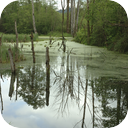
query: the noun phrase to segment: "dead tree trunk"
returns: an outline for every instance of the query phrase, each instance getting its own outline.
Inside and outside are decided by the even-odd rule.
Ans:
[[[33,24],[34,33],[37,34],[37,32],[35,22],[34,9],[34,5],[33,0],[32,1],[32,12]]]
[[[49,49],[50,48],[46,47],[46,104],[48,107],[49,103],[49,98],[50,90],[49,92],[50,82],[50,69],[49,60],[50,62],[49,55]]]
[[[15,64],[13,60],[13,55],[10,47],[8,50],[8,52],[9,54],[11,67],[12,73],[15,73]]]
[[[15,57],[15,61],[19,60],[18,59],[18,54],[19,56],[18,49],[18,37],[17,28],[17,24],[15,19],[15,27],[16,39],[16,45],[15,50],[16,48]]]
[[[32,48],[31,48],[33,56],[33,63],[35,63],[35,54],[34,50],[33,37],[33,33],[31,33],[30,38],[31,38],[31,42]]]
[[[65,42],[64,39],[65,39],[63,35],[63,30],[64,18],[64,12],[65,4],[65,0],[62,2],[62,0],[61,0],[62,12],[62,42],[63,48],[63,52],[65,52],[66,48]]]
[[[90,44],[90,22],[88,18],[87,20],[87,35],[88,33],[87,38],[87,43]],[[89,0],[87,0],[87,14],[89,17]]]
[[[77,32],[78,26],[79,13],[79,6],[80,0],[78,0],[77,7],[77,14],[76,19],[76,23],[75,34]]]
[[[17,26],[16,19],[15,21],[15,27],[16,39],[16,48],[18,48],[18,37]]]
[[[67,0],[67,33],[69,33],[69,0]]]

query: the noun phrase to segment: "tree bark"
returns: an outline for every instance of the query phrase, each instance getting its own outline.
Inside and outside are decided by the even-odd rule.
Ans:
[[[78,26],[79,13],[79,6],[80,0],[78,0],[77,6],[77,10],[76,23],[76,27],[75,32],[77,32]]]
[[[37,34],[37,32],[35,22],[34,9],[34,7],[33,0],[32,1],[32,12],[33,24],[34,33]]]
[[[16,19],[15,21],[15,27],[16,39],[16,48],[18,48],[18,37],[17,26]]]
[[[67,0],[67,33],[69,33],[69,0]]]
[[[90,44],[90,24],[89,19],[88,17],[87,20],[87,34],[88,32],[87,39],[87,43]],[[89,18],[89,1],[89,0],[87,0],[87,14]]]

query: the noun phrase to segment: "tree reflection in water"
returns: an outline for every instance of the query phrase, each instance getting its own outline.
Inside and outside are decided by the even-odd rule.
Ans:
[[[7,72],[3,73],[3,76],[11,76],[9,94],[10,98],[15,91],[15,100],[18,100],[18,96],[22,98],[27,104],[32,106],[35,109],[44,107],[45,105],[49,105],[56,108],[58,114],[64,115],[70,112],[70,107],[72,110],[72,103],[77,109],[78,113],[80,113],[80,120],[74,124],[74,128],[77,127],[85,128],[89,126],[87,126],[87,118],[90,113],[90,123],[93,128],[104,127],[113,127],[119,124],[125,117],[127,113],[128,105],[128,80],[122,80],[115,78],[103,76],[101,77],[94,77],[90,72],[90,75],[87,68],[85,71],[85,67],[81,65],[81,62],[76,61],[79,60],[72,57],[68,54],[67,56],[62,56],[61,66],[60,66],[59,70],[55,70],[49,71],[48,77],[46,77],[46,68],[42,66],[37,64],[32,66],[25,67],[17,72],[16,76]],[[3,102],[1,89],[2,85],[0,87],[1,106],[3,106]],[[54,100],[49,101],[49,96],[52,88],[52,97]],[[14,84],[16,81],[16,90],[14,90]],[[53,101],[53,106],[49,103]]]
[[[45,78],[45,74],[44,69],[38,66],[33,65],[33,67],[29,67],[25,68],[24,69],[23,71],[19,71],[19,80],[18,82],[20,86],[20,90],[19,88],[18,91],[19,96],[22,96],[23,100],[29,105],[33,106],[34,109],[37,109],[39,107],[41,108],[45,106],[45,95],[46,87]]]

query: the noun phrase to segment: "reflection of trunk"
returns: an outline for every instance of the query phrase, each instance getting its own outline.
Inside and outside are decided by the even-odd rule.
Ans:
[[[32,50],[31,48],[33,55],[33,63],[35,63],[35,54],[34,50],[33,37],[33,33],[31,33],[30,38],[31,36],[31,40]]]
[[[31,91],[33,95],[34,92],[34,86],[35,74],[35,65],[33,65],[32,72],[32,80]]]
[[[32,14],[33,22],[33,26],[35,34],[37,33],[35,22],[34,9],[34,7],[33,0],[32,1]]]
[[[95,117],[94,112],[94,88],[93,81],[91,81],[92,89],[92,100],[93,112],[93,119],[92,124],[93,122],[93,128],[94,128],[94,121]]]
[[[84,106],[83,116],[82,123],[82,128],[84,128],[84,123],[85,117],[86,105],[87,93],[88,81],[88,79],[86,79],[86,82],[85,93]]]
[[[12,72],[11,79],[9,92],[9,95],[10,99],[11,99],[14,89],[15,76]]]
[[[17,71],[17,78],[16,91],[16,99],[14,100],[17,100],[17,96],[19,84],[19,75]]]
[[[120,114],[120,108],[121,96],[121,87],[119,87],[121,86],[117,87],[117,124],[119,124]]]
[[[0,86],[0,95],[1,101],[1,105],[2,109],[1,107],[1,113],[3,113],[3,101],[1,89],[1,83]]]
[[[49,55],[49,49],[50,48],[46,47],[46,104],[48,107],[49,103],[49,97],[50,91],[49,89],[50,85],[50,69],[49,60],[50,62]]]

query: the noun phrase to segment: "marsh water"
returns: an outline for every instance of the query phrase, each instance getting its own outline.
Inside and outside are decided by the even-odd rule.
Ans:
[[[0,80],[1,94],[0,92],[1,106],[1,113],[6,122],[13,126],[20,128],[108,128],[113,127],[119,124],[125,117],[127,113],[128,105],[128,55],[125,55],[108,51],[104,48],[100,48],[92,46],[88,46],[71,41],[66,41],[66,53],[63,53],[62,49],[60,48],[61,40],[57,41],[51,46],[48,40],[46,41],[34,42],[34,46],[36,57],[36,62],[34,65],[32,60],[31,43],[25,43],[22,50],[22,53],[27,60],[15,64],[17,69],[15,76],[11,71],[10,64],[0,64],[0,72],[1,76]],[[49,75],[47,80],[46,58],[45,57],[46,46],[49,46],[50,64]]]

